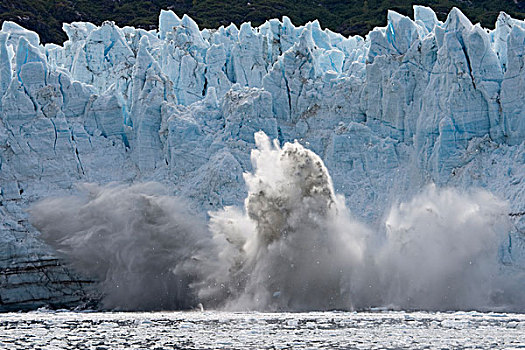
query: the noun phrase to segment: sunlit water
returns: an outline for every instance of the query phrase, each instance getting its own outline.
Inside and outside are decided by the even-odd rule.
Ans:
[[[525,348],[525,314],[484,313],[472,312],[440,313],[414,312],[358,312],[262,313],[238,313],[206,311],[202,312],[109,313],[40,312],[0,314],[0,348],[11,349],[43,348],[48,349],[178,349],[216,348],[233,349],[260,349],[287,348],[302,349],[311,348],[380,349],[388,348],[435,349],[461,348],[508,349]]]

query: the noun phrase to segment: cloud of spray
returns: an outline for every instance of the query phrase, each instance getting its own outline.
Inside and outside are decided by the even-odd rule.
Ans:
[[[100,282],[100,290],[104,296],[103,307],[132,310],[179,309],[188,308],[196,305],[191,286],[204,272],[214,254],[209,233],[204,222],[188,211],[184,201],[176,197],[168,196],[161,184],[146,183],[131,186],[119,185],[100,186],[92,184],[81,184],[82,196],[50,199],[43,200],[31,208],[32,224],[42,232],[42,238],[65,256],[75,269]]]
[[[235,208],[228,208],[211,214],[211,228],[217,242],[223,240],[223,263],[231,266],[227,280],[233,287],[227,308],[279,310],[346,309],[352,307],[349,286],[353,269],[362,258],[364,246],[364,227],[351,220],[342,198],[335,195],[331,179],[321,159],[315,154],[296,143],[286,143],[282,149],[275,140],[273,146],[264,132],[255,133],[256,148],[251,155],[254,173],[248,173],[244,176],[248,191],[243,212]]]
[[[382,303],[402,308],[431,309],[435,310],[480,309],[496,306],[503,287],[504,277],[500,276],[500,266],[498,262],[498,247],[509,230],[508,207],[505,203],[486,191],[476,190],[466,193],[462,193],[454,189],[438,189],[432,184],[409,202],[397,205],[392,208],[385,222],[386,238],[384,245],[374,254],[380,287],[385,291],[381,293]]]
[[[297,143],[287,143],[281,148],[275,140],[272,144],[264,132],[255,133],[256,146],[251,155],[254,172],[244,174],[248,192],[243,208],[229,207],[210,213],[209,223],[189,212],[182,199],[167,196],[160,185],[152,183],[128,186],[81,185],[85,196],[43,200],[31,209],[32,222],[43,234],[43,239],[67,257],[74,268],[97,279],[105,296],[104,305],[110,308],[133,309],[175,309],[190,308],[200,302],[209,307],[222,307],[227,309],[292,310],[362,309],[372,306],[387,306],[397,308],[442,310],[461,309],[524,309],[523,278],[501,275],[497,256],[499,244],[509,229],[507,204],[485,191],[478,190],[467,193],[430,186],[409,202],[393,206],[382,230],[375,232],[351,217],[342,197],[335,194],[330,176],[321,159]]]

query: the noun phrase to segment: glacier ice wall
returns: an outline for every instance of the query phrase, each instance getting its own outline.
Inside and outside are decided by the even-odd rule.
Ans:
[[[106,22],[99,26],[77,22],[63,25],[69,40],[62,45],[40,45],[38,35],[10,22],[4,22],[0,34],[0,270],[0,305],[3,309],[77,302],[85,298],[90,283],[63,267],[27,221],[26,207],[44,197],[78,193],[76,182],[125,183],[156,181],[164,184],[170,193],[186,198],[195,210],[203,212],[241,203],[246,195],[243,172],[252,170],[249,155],[254,146],[254,133],[260,130],[282,142],[297,140],[320,156],[331,174],[336,193],[344,194],[350,211],[372,225],[378,225],[393,204],[410,198],[430,182],[463,188],[482,187],[509,201],[512,229],[500,253],[500,260],[509,271],[522,271],[525,265],[525,95],[525,22],[501,14],[492,32],[471,23],[459,10],[453,9],[443,24],[429,8],[416,6],[414,20],[389,11],[387,27],[375,29],[365,37],[345,37],[321,28],[317,21],[297,28],[285,17],[254,28],[249,24],[201,30],[191,18],[166,11],[161,12],[158,31],[147,31]]]

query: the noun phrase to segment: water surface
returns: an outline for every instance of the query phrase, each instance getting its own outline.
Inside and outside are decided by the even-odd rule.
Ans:
[[[282,349],[286,348],[303,349],[326,348],[365,349],[432,349],[455,348],[512,349],[525,348],[525,314],[464,312],[448,313],[410,312],[320,312],[298,313],[258,313],[252,312],[240,313],[206,311],[198,312],[109,313],[49,312],[9,313],[0,315],[0,348],[11,349],[43,348],[48,349],[175,349],[179,348],[190,349],[214,348],[237,349]]]

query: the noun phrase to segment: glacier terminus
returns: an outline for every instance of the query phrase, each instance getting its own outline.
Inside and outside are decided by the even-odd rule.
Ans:
[[[44,212],[42,206],[32,209],[41,199],[71,196],[93,196],[105,201],[108,216],[116,206],[138,216],[132,201],[163,193],[155,204],[164,211],[181,210],[194,220],[206,220],[214,233],[228,231],[225,251],[236,250],[225,263],[218,254],[217,266],[231,266],[224,278],[208,272],[209,266],[200,266],[197,272],[175,258],[166,260],[180,267],[174,274],[192,271],[196,277],[187,281],[197,297],[210,303],[221,293],[201,286],[206,282],[229,285],[226,307],[245,309],[315,309],[384,306],[431,309],[470,309],[480,307],[485,297],[504,309],[523,311],[525,279],[525,21],[500,13],[493,31],[472,23],[457,9],[453,9],[443,23],[429,7],[414,6],[414,20],[390,10],[387,27],[375,28],[365,37],[346,37],[321,27],[317,21],[296,28],[287,17],[270,20],[256,28],[249,23],[201,30],[191,18],[162,10],[157,31],[117,26],[108,20],[100,26],[81,22],[63,24],[68,39],[63,45],[41,44],[38,34],[6,20],[0,32],[0,311],[54,307],[75,307],[89,301],[95,282],[89,277],[107,278],[109,269],[99,270],[88,276],[69,266],[32,223],[31,212]],[[318,244],[334,254],[321,254],[311,260],[283,240],[279,246],[293,260],[326,277],[312,282],[343,286],[329,304],[315,302],[334,291],[305,295],[294,289],[291,280],[272,278],[265,290],[258,289],[264,282],[253,274],[283,272],[273,263],[289,264],[272,246],[284,231],[287,240],[300,231],[313,240],[318,239],[311,227],[337,233]],[[445,289],[464,277],[448,273],[473,263],[478,267],[468,274],[473,278],[456,290],[458,300],[424,299],[420,291]],[[366,279],[377,287],[377,295],[326,271],[335,266],[339,272],[352,265],[377,267],[352,269],[353,281]],[[353,229],[360,233],[342,241],[353,245],[342,253],[341,227]],[[119,293],[105,288],[107,307],[118,307]],[[386,280],[384,266],[397,268],[399,285]],[[63,236],[54,247],[80,254]],[[58,221],[78,202],[69,207],[59,206],[53,217]],[[439,281],[422,278],[415,284],[410,277],[432,275],[449,276]],[[491,296],[472,293],[481,285],[493,286]],[[231,287],[239,276],[253,276],[242,280],[244,294]],[[181,241],[205,249],[198,237]],[[170,202],[169,195],[184,199],[184,208]],[[392,244],[374,251],[369,248],[390,240]],[[205,238],[208,225],[194,224]],[[287,215],[273,217],[273,204]],[[482,256],[494,250],[493,264]],[[36,226],[49,227],[52,223],[36,220]],[[178,223],[167,220],[164,227],[180,227]],[[111,197],[101,195],[115,183]],[[176,302],[171,308],[192,307]],[[264,263],[252,261],[252,256],[262,257]],[[177,294],[192,292],[178,286]],[[508,276],[502,282],[493,276]]]

